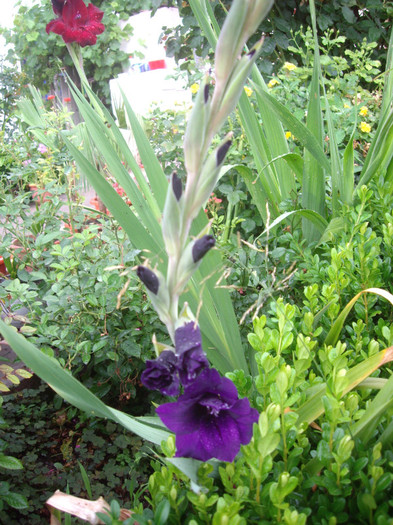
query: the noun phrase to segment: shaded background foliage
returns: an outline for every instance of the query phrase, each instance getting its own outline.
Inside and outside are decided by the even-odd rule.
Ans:
[[[378,44],[374,51],[373,59],[379,59],[385,65],[386,54],[393,11],[393,3],[382,0],[335,0],[328,2],[321,0],[316,2],[318,14],[318,29],[321,37],[324,31],[331,29],[345,36],[348,40],[337,52],[344,55],[346,49],[353,49],[365,38],[369,42],[374,41]],[[291,59],[291,53],[288,49],[293,34],[303,26],[307,26],[311,24],[308,1],[288,0],[276,0],[268,18],[260,25],[259,32],[253,36],[255,40],[265,33],[265,43],[259,65],[264,73],[271,74],[279,65],[282,61]],[[187,2],[177,0],[179,11],[182,17],[183,25],[168,33],[167,50],[168,54],[178,59],[187,58],[195,51],[198,56],[205,56],[209,54],[210,47],[200,29],[190,7]],[[225,16],[223,6],[228,10],[233,1],[212,0],[210,3],[217,19],[222,22]]]

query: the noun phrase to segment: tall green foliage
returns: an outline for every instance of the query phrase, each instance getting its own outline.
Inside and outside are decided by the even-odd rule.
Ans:
[[[309,242],[318,242],[330,228],[344,225],[340,218],[342,203],[351,205],[356,195],[356,189],[374,178],[384,176],[388,181],[391,176],[393,152],[393,94],[391,90],[393,32],[391,36],[386,71],[386,86],[384,91],[380,121],[361,171],[356,187],[353,175],[353,159],[352,136],[342,157],[338,152],[335,129],[325,91],[319,56],[317,33],[317,18],[314,1],[310,1],[310,8],[315,46],[313,75],[309,90],[309,103],[305,125],[270,94],[260,72],[254,67],[252,79],[257,93],[258,106],[262,126],[245,93],[239,101],[239,110],[243,126],[249,140],[252,153],[258,173],[257,178],[248,167],[238,167],[267,227],[273,227],[293,214],[303,217],[303,236]],[[191,0],[190,5],[211,46],[215,47],[217,22],[211,9],[207,9],[207,1]],[[280,214],[280,207],[285,199],[296,194],[299,188],[302,195],[302,205],[300,209]],[[303,155],[289,154],[283,129],[283,125],[295,136],[304,148]],[[326,131],[329,137],[330,150],[327,155],[324,150],[324,138]],[[329,226],[327,221],[331,218],[335,219]],[[324,101],[325,111],[321,109]]]
[[[380,60],[385,65],[386,53],[389,37],[390,24],[393,14],[393,8],[390,2],[376,2],[372,0],[335,0],[328,2],[321,0],[317,0],[316,5],[319,15],[317,21],[318,36],[321,37],[326,30],[331,30],[346,37],[346,43],[334,52],[344,57],[347,50],[352,50],[364,39],[377,43],[370,58]],[[277,0],[268,18],[261,23],[256,39],[263,33],[267,38],[259,65],[263,73],[270,74],[278,69],[283,61],[295,59],[301,61],[301,57],[293,54],[290,48],[293,35],[302,28],[311,25],[309,3],[296,0]],[[212,48],[211,41],[204,29],[200,24],[190,3],[176,0],[184,24],[169,32],[167,43],[169,53],[179,59],[190,56],[194,51],[201,56],[207,56]],[[210,0],[209,6],[217,19],[220,27],[225,16],[224,8],[228,9],[233,0]]]

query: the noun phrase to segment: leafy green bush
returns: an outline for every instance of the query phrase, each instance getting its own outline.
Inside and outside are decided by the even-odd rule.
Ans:
[[[94,391],[103,395],[111,391],[125,401],[136,397],[140,371],[151,354],[150,345],[152,334],[161,332],[156,316],[143,301],[144,294],[140,285],[129,271],[135,265],[139,251],[131,247],[124,234],[112,221],[105,219],[86,224],[89,218],[69,200],[69,209],[65,211],[63,201],[59,198],[67,189],[63,186],[59,187],[49,184],[41,191],[53,193],[51,199],[32,210],[27,196],[31,193],[7,196],[0,210],[0,223],[6,231],[0,244],[0,251],[5,258],[13,256],[13,279],[0,282],[0,296],[7,306],[17,303],[28,308],[28,325],[22,328],[26,333],[34,333],[34,339],[43,351],[57,358],[62,365],[82,374]]]
[[[346,38],[340,47],[334,49],[334,56],[344,58],[347,50],[353,52],[364,39],[369,43],[376,43],[373,49],[371,59],[381,61],[384,69],[386,57],[386,50],[389,38],[389,21],[393,15],[392,6],[387,2],[336,0],[329,2],[318,0],[316,4],[319,13],[318,18],[318,30],[320,38],[326,30],[333,31],[335,37],[339,34]],[[262,72],[269,75],[280,68],[285,61],[292,61],[294,57],[291,41],[293,37],[301,28],[311,25],[308,2],[299,2],[295,0],[276,0],[268,18],[263,21],[255,38],[265,34],[265,42],[262,58],[259,64]],[[168,32],[167,49],[169,54],[179,59],[189,58],[195,52],[200,56],[206,57],[211,49],[196,19],[189,2],[178,0],[177,3],[182,20],[182,25],[173,30]],[[228,9],[233,4],[231,0],[223,2],[215,0],[208,3],[221,26],[226,13],[223,8]],[[295,57],[302,61],[299,66],[303,65],[303,60],[307,55],[306,45],[302,45],[303,57],[296,53]]]
[[[145,497],[151,508],[143,510],[142,503],[134,508],[137,522],[146,525],[149,519],[158,519],[164,508],[168,516],[166,523],[208,524],[213,523],[277,523],[298,524],[371,523],[391,524],[393,501],[390,497],[393,480],[393,455],[390,447],[384,448],[391,435],[392,402],[369,432],[359,429],[372,399],[372,377],[359,385],[360,389],[347,393],[351,374],[349,368],[363,360],[363,355],[373,356],[379,344],[366,338],[357,341],[356,352],[351,338],[345,338],[334,346],[323,344],[323,330],[319,326],[319,313],[334,304],[324,291],[313,285],[304,289],[303,306],[299,308],[280,299],[271,303],[269,313],[253,321],[254,330],[248,337],[254,351],[259,373],[253,378],[240,370],[227,374],[235,383],[240,393],[251,397],[261,413],[251,444],[242,447],[242,453],[233,464],[199,463],[198,475],[193,484],[185,474],[176,468],[176,460],[166,462],[165,467],[156,462],[155,471],[149,481],[149,495]],[[323,385],[327,385],[322,401],[324,413],[315,425],[302,416],[302,407],[313,405],[312,397]],[[173,439],[162,445],[164,452],[172,459],[175,450]],[[384,385],[389,380],[380,378],[373,383]]]

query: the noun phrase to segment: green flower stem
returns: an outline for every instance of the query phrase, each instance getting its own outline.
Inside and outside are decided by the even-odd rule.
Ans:
[[[224,122],[236,105],[243,91],[244,83],[261,50],[262,42],[258,42],[251,51],[240,56],[252,32],[266,15],[272,5],[272,0],[234,0],[217,43],[215,69],[215,84],[213,92],[210,96],[208,78],[203,81],[195,101],[195,105],[188,122],[184,140],[184,155],[187,177],[184,190],[180,196],[173,186],[173,178],[169,186],[162,221],[163,235],[168,256],[168,264],[165,279],[166,289],[169,295],[169,302],[158,307],[164,306],[160,316],[167,326],[168,332],[173,340],[179,313],[179,298],[198,263],[192,260],[190,234],[192,223],[208,199],[216,184],[232,139],[229,135],[210,153],[213,138],[219,131]],[[232,205],[228,210],[226,236],[229,236]],[[74,62],[79,73],[83,71],[75,56]],[[208,233],[209,227],[199,233],[198,238]]]
[[[89,87],[89,83],[84,70],[83,64],[83,60],[82,51],[80,45],[76,43],[67,43],[66,46],[75,67],[79,76],[81,81],[82,87]]]
[[[84,70],[83,64],[83,60],[82,49],[79,44],[75,43],[68,43],[66,45],[71,58],[81,81],[81,91],[87,94],[88,97],[95,110],[100,117],[105,123],[105,118],[102,110],[100,106],[97,102],[93,94],[88,80]]]

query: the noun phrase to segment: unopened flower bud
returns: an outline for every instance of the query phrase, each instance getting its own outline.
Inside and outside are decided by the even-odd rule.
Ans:
[[[181,293],[181,291],[192,276],[199,266],[203,257],[215,244],[215,239],[210,235],[203,235],[196,240],[189,243],[186,247],[182,254],[178,268],[178,271],[176,277],[176,289],[177,293]]]
[[[176,172],[173,172],[172,177],[172,186],[173,192],[178,202],[180,200],[183,191],[181,179],[178,177]]]
[[[170,315],[170,301],[168,289],[164,276],[157,270],[152,270],[145,266],[141,265],[137,267],[137,274],[146,287],[148,296],[150,299],[160,318],[165,324],[169,323]]]
[[[205,84],[204,89],[204,103],[207,104],[209,99],[209,94],[210,88],[209,84]]]
[[[224,160],[229,149],[233,141],[229,140],[228,141],[223,144],[223,145],[219,147],[216,153],[216,157],[217,167],[221,165]]]
[[[204,235],[203,237],[197,240],[194,244],[192,248],[192,255],[194,263],[196,263],[201,260],[206,253],[214,246],[216,241],[213,236],[209,235]]]
[[[151,270],[145,266],[138,266],[137,270],[137,274],[140,279],[145,285],[148,290],[157,295],[159,288],[159,281],[157,275]]]

